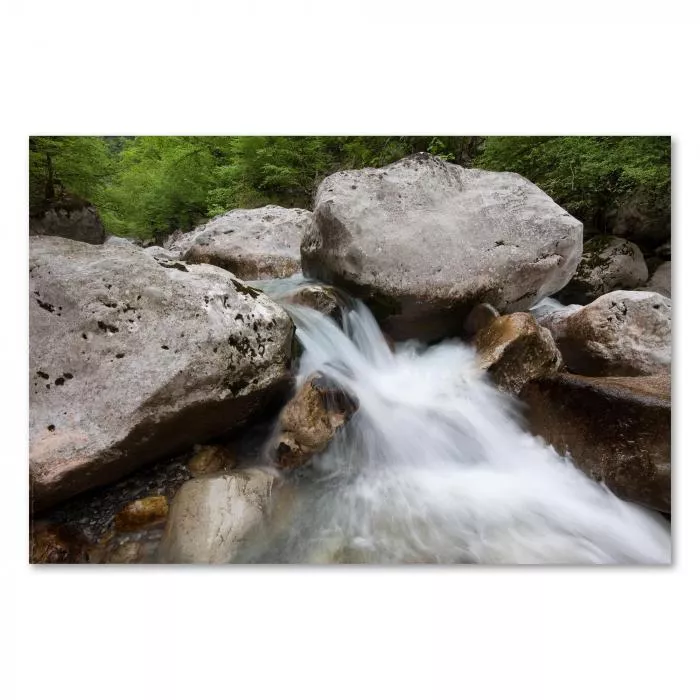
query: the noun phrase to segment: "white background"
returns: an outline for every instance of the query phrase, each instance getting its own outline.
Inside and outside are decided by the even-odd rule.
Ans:
[[[599,698],[697,698],[698,617],[699,483],[696,453],[697,330],[699,118],[697,106],[698,25],[682,2],[488,2],[475,7],[463,2],[231,2],[18,2],[2,10],[0,117],[2,233],[0,370],[2,374],[0,465],[2,597],[0,679],[5,698],[97,699],[184,698],[526,698],[568,700]],[[672,134],[674,141],[674,566],[666,569],[456,568],[254,568],[28,567],[27,563],[27,136],[34,133],[61,134]]]

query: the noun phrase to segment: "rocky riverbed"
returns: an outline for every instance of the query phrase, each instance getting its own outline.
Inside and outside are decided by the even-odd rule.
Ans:
[[[129,563],[254,561],[496,563],[662,562],[670,558],[670,537],[659,513],[671,513],[670,409],[671,333],[670,240],[663,263],[620,236],[584,238],[581,224],[519,175],[464,169],[422,153],[386,167],[336,173],[320,183],[313,212],[279,207],[232,211],[191,232],[174,235],[160,249],[84,232],[96,213],[73,211],[52,228],[51,216],[33,230],[30,246],[30,415],[31,561],[54,563]],[[498,511],[517,523],[513,532],[494,517]],[[530,465],[530,477],[511,458],[519,456]],[[443,465],[429,476],[426,464]]]

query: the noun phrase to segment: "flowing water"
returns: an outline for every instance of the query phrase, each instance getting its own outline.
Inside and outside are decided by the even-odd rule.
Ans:
[[[454,340],[430,347],[408,342],[391,351],[369,310],[357,302],[344,309],[342,328],[312,309],[288,306],[304,349],[300,362],[298,382],[318,370],[359,399],[359,410],[322,455],[287,487],[293,494],[278,509],[269,533],[240,554],[237,561],[295,563],[347,562],[386,563],[578,564],[670,563],[671,555],[670,525],[658,514],[621,500],[523,428],[516,403],[493,387],[476,365],[474,349]],[[276,290],[265,285],[272,297]]]

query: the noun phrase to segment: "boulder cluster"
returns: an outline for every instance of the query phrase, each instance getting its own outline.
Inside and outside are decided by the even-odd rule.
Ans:
[[[665,513],[671,513],[671,277],[670,240],[649,260],[623,231],[584,239],[583,226],[532,183],[517,174],[463,168],[420,153],[384,167],[334,173],[319,185],[313,212],[272,206],[229,212],[188,233],[176,232],[160,248],[106,236],[95,210],[86,203],[49,212],[31,224],[29,252],[30,407],[30,483],[34,515],[31,561],[156,561],[224,563],[266,524],[272,504],[288,501],[284,474],[309,463],[353,417],[358,403],[320,374],[294,379],[294,324],[286,311],[251,282],[303,274],[314,281],[289,293],[283,302],[310,306],[339,322],[344,292],[365,301],[390,341],[459,339],[476,347],[479,367],[500,390],[520,398],[532,431],[623,498]],[[185,453],[191,457],[178,467],[178,489],[159,483],[136,499],[122,498],[99,548],[45,513],[156,463]],[[275,420],[268,463],[245,463],[230,446],[230,438],[266,420]]]

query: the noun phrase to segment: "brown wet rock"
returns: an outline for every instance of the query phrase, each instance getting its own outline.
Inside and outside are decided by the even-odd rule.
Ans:
[[[158,522],[164,521],[168,513],[168,501],[166,497],[161,495],[156,495],[137,500],[129,504],[115,516],[115,528],[119,531],[137,530],[148,526]]]
[[[274,452],[277,464],[283,468],[293,468],[301,466],[310,460],[313,456],[326,448],[338,430],[344,426],[356,411],[358,407],[355,399],[349,396],[329,379],[318,374],[307,379],[283,410],[279,420],[280,433],[276,439]]]
[[[620,497],[664,512],[671,511],[671,382],[668,374],[640,377],[587,377],[563,373],[529,382],[519,393],[527,408],[526,414],[532,431],[546,440],[561,454],[569,452],[577,466],[594,478],[603,481]]]
[[[77,563],[84,563],[88,561],[87,542],[75,529],[66,525],[47,523],[35,523],[31,525],[30,554],[30,564]]]
[[[235,454],[228,448],[216,445],[208,445],[200,448],[188,462],[187,466],[190,472],[195,476],[199,476],[228,470],[234,468],[236,464]]]
[[[520,312],[495,318],[478,332],[475,340],[480,367],[486,371],[497,386],[510,393],[517,393],[529,380],[551,374],[561,369],[562,359],[550,331],[539,325],[530,313]]]

